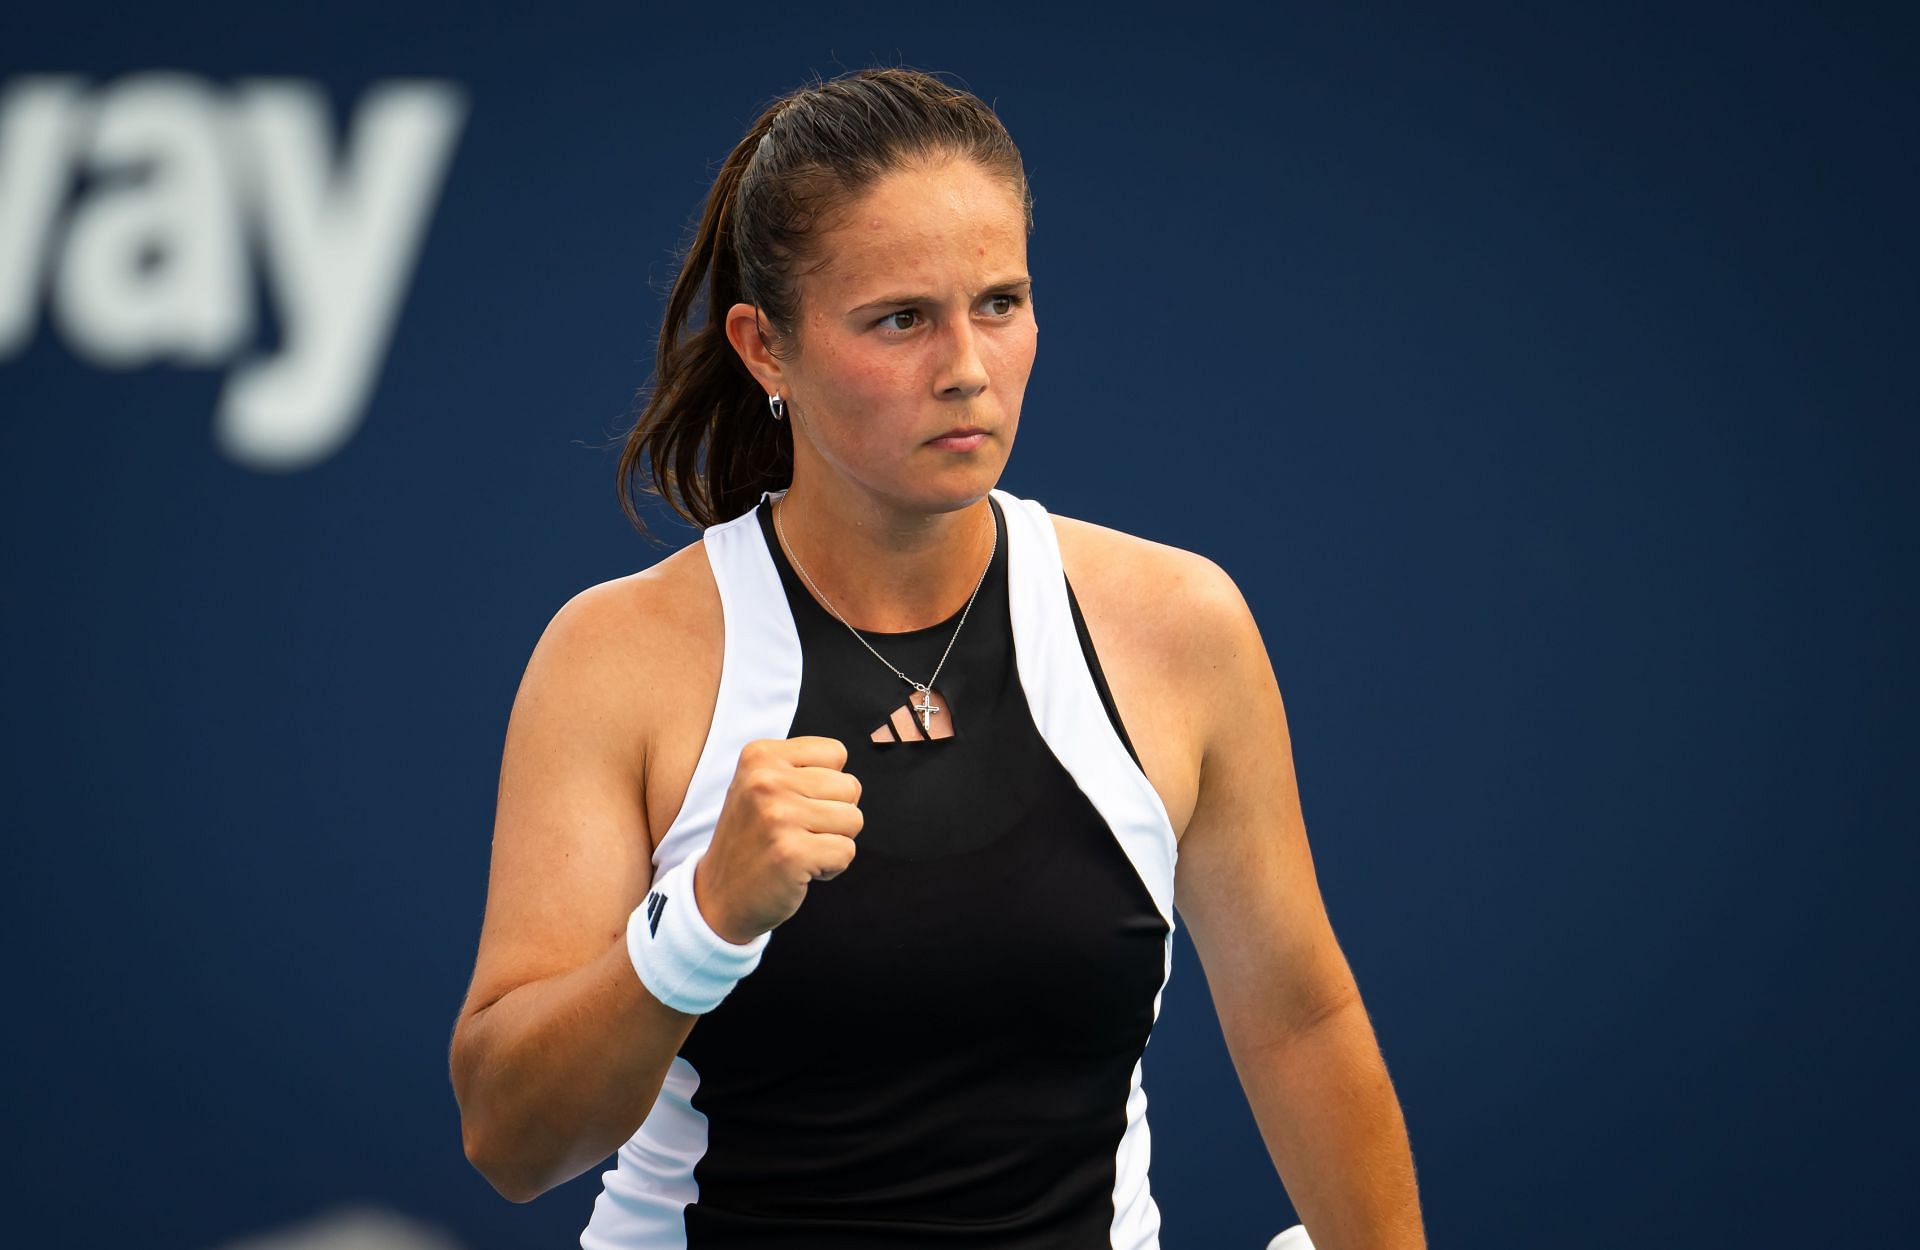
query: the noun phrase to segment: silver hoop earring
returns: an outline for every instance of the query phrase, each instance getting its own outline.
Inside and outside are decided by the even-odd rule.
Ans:
[[[768,397],[768,403],[774,420],[785,420],[787,404],[777,392]]]

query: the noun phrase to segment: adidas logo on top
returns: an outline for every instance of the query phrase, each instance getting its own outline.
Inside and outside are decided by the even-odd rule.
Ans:
[[[649,893],[645,903],[648,918],[649,936],[657,936],[657,931],[660,919],[667,901],[667,896],[658,890]]]
[[[871,740],[877,743],[921,742],[954,737],[952,720],[945,706],[945,699],[937,689],[931,689],[926,695],[916,692],[891,712],[888,716],[870,735]],[[922,706],[931,704],[926,714],[923,728]]]

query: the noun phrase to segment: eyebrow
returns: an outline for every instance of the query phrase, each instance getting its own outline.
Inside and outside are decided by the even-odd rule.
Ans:
[[[937,303],[937,298],[929,294],[903,293],[889,295],[848,309],[848,315],[885,306],[905,306]],[[1002,280],[992,284],[982,290],[981,295],[1015,290],[1031,286],[1032,278],[1024,276]]]

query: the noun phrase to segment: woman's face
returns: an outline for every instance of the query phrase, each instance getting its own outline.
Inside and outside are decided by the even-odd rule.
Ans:
[[[748,361],[762,381],[789,401],[795,444],[795,482],[805,491],[855,489],[885,507],[917,512],[954,510],[978,501],[998,482],[1011,451],[1037,344],[1022,205],[1013,187],[969,159],[952,159],[929,165],[915,164],[887,175],[841,215],[819,241],[821,266],[799,277],[797,340],[783,345],[783,356]],[[934,441],[959,427],[976,427],[982,435],[953,445]]]

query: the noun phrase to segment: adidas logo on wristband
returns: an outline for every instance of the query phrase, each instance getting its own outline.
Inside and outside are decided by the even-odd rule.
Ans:
[[[771,932],[762,932],[748,943],[733,943],[716,934],[701,913],[694,888],[694,871],[707,850],[702,846],[656,877],[643,902],[634,906],[626,923],[625,942],[631,963],[643,986],[664,1006],[688,1014],[700,1015],[715,1008],[739,980],[756,968]],[[684,894],[688,902],[668,913],[668,903],[675,894]]]

